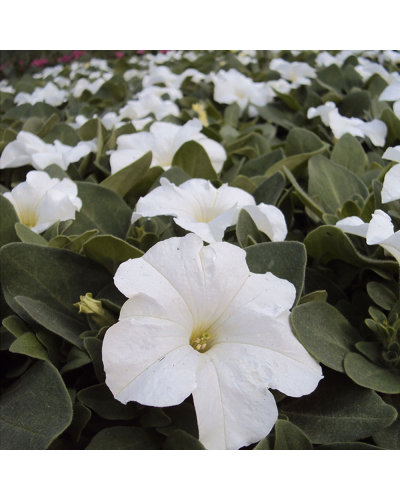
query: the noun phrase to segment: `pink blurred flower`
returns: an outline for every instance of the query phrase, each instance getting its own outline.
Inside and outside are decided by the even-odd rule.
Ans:
[[[119,59],[121,58],[125,55],[124,52],[120,51],[116,51],[115,54],[116,58]]]
[[[60,57],[59,56],[58,61],[60,63],[69,63],[72,59],[72,55],[65,55]]]
[[[44,58],[35,59],[31,62],[31,66],[39,67],[47,65],[49,62],[49,60]]]
[[[82,50],[74,50],[71,55],[73,59],[77,60],[78,59],[84,55],[85,55],[86,51]]]

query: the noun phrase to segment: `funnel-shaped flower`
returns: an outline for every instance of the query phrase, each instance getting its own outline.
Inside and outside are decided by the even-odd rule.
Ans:
[[[241,189],[224,185],[217,189],[209,181],[202,179],[191,179],[178,186],[174,185],[163,177],[160,181],[161,185],[139,200],[136,209],[132,216],[132,223],[142,217],[149,217],[161,215],[174,215],[176,224],[200,236],[207,243],[222,241],[226,227],[236,224],[239,212],[243,208],[249,213],[260,231],[264,231],[272,241],[283,241],[287,234],[287,228],[284,216],[280,210],[274,206],[261,203],[257,207],[253,196]]]
[[[58,180],[60,179],[52,178],[45,172],[36,172],[32,171],[27,174],[26,181],[19,184],[11,191],[3,194],[13,205],[16,211],[21,223],[27,226],[36,233],[40,233],[47,230],[54,222],[75,219],[75,212],[80,210],[82,203],[81,199],[77,197],[77,187],[75,183],[68,179]]]
[[[246,263],[244,250],[227,243],[214,243],[206,247],[198,236],[190,234],[183,238],[171,238],[155,245],[141,258],[128,260],[118,268],[114,281],[117,287],[129,299],[122,307],[119,321],[106,332],[103,345],[103,359],[106,375],[106,382],[117,400],[122,402],[137,401],[142,404],[160,407],[178,405],[193,393],[201,442],[209,449],[235,449],[254,443],[269,433],[278,416],[275,400],[268,389],[276,389],[295,398],[314,391],[321,378],[321,368],[293,335],[289,322],[289,310],[295,299],[296,291],[292,284],[271,274],[252,274]]]
[[[150,150],[153,155],[152,166],[160,166],[166,168],[171,167],[172,161],[175,154],[183,144],[189,141],[196,141],[205,149],[216,172],[220,172],[226,159],[226,153],[224,148],[217,142],[208,138],[200,132],[203,127],[199,119],[192,119],[182,126],[164,122],[156,122],[151,125],[149,132],[141,132],[118,137],[117,142],[117,151],[111,151],[110,163],[111,165],[111,170],[113,174],[137,160]]]
[[[363,220],[356,216],[349,217],[340,221],[335,225],[345,232],[359,236],[365,237],[368,245],[374,245],[378,244],[394,256],[400,265],[400,231],[394,232],[394,227],[391,221],[391,217],[381,210],[376,210],[373,215],[370,223],[365,223]]]

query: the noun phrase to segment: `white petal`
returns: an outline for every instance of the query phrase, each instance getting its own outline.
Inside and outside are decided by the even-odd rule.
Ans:
[[[371,142],[376,146],[384,147],[387,133],[387,126],[382,120],[375,119],[370,122],[363,123],[360,128],[365,135],[370,138]]]
[[[379,101],[395,101],[400,100],[400,83],[393,83],[385,88],[379,98]]]
[[[283,213],[276,206],[261,203],[257,206],[247,206],[243,208],[249,213],[259,230],[263,232],[273,241],[284,241],[287,234],[287,228],[285,219]]]
[[[132,149],[121,149],[111,153],[110,159],[111,173],[114,174],[119,171],[128,166],[140,158],[150,150]]]
[[[148,317],[140,319],[124,320],[119,322],[107,330],[103,343],[102,355],[106,374],[106,382],[116,399],[123,403],[135,401],[145,405],[161,407],[178,405],[190,395],[196,386],[196,372],[199,355],[188,343],[189,339],[176,324],[161,319]]]
[[[214,168],[217,173],[221,172],[223,165],[226,160],[227,156],[226,152],[223,146],[217,142],[208,138],[204,136],[201,138],[196,140],[206,151]]]
[[[395,165],[386,173],[383,185],[382,194],[381,192],[382,198],[382,203],[387,203],[395,200],[400,199],[400,163]]]
[[[352,234],[366,238],[368,230],[369,223],[365,223],[362,219],[356,216],[351,216],[353,217],[348,217],[341,220],[336,223],[336,226],[340,228],[343,231],[347,233]]]
[[[380,245],[393,255],[400,265],[400,231],[397,231],[392,235],[384,241],[380,243]]]
[[[380,244],[380,243],[388,238],[393,235],[394,231],[390,216],[381,210],[375,210],[375,211],[369,224],[367,235],[367,244],[370,245]]]
[[[216,346],[201,357],[197,375],[198,385],[193,394],[199,429],[199,440],[209,449],[235,449],[255,443],[267,435],[273,427],[278,417],[278,412],[274,398],[268,390],[265,380],[263,367],[259,365],[258,360],[243,359],[246,350],[230,346],[222,346]]]
[[[390,147],[387,149],[382,157],[384,159],[385,159],[393,161],[398,162],[400,163],[400,146],[395,146],[397,147]]]
[[[178,130],[176,136],[174,137],[173,148],[175,152],[178,151],[183,144],[191,140],[195,140],[197,134],[201,131],[203,127],[201,121],[198,119],[194,119],[189,121]]]

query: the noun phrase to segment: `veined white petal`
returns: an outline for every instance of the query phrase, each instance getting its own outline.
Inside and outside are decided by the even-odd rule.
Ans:
[[[283,213],[276,206],[261,203],[256,206],[248,206],[242,207],[250,214],[258,229],[263,232],[273,241],[284,241],[287,234],[287,228],[285,219]]]
[[[382,198],[382,203],[387,203],[395,200],[400,199],[400,163],[395,165],[386,173],[381,194]],[[399,154],[400,157],[400,151]]]
[[[365,223],[362,219],[356,216],[352,216],[343,219],[337,222],[336,225],[338,227],[343,231],[347,233],[352,234],[366,238],[369,226],[369,223]]]
[[[264,369],[258,362],[249,358],[244,359],[245,350],[228,347],[227,351],[221,346],[216,346],[201,357],[197,375],[197,387],[193,392],[194,403],[198,420],[199,434],[200,441],[209,449],[235,449],[255,443],[267,435],[273,427],[278,417],[278,413],[274,397],[269,391],[265,382]]]
[[[120,321],[108,330],[104,339],[102,352],[106,375],[106,382],[116,399],[125,404],[130,401],[137,401],[145,405],[165,407],[180,404],[190,395],[196,386],[196,373],[199,354],[189,344],[189,336],[185,337],[177,324],[165,320],[149,317],[139,321],[135,319]]]
[[[400,146],[395,146],[397,147],[389,147],[385,152],[382,157],[384,159],[390,160],[392,161],[399,162],[400,164]]]
[[[394,234],[394,228],[390,216],[381,210],[375,210],[375,211],[369,224],[367,235],[367,244],[372,245],[379,244]]]

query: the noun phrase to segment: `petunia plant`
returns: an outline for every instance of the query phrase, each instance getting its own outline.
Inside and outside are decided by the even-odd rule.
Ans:
[[[253,450],[400,449],[400,306],[399,273],[400,251],[399,115],[400,52],[396,51],[125,51],[113,57],[90,52],[38,59],[22,73],[13,64],[2,65],[0,87],[0,235],[2,324],[0,330],[1,385],[0,412],[0,446],[4,449],[246,449]]]

